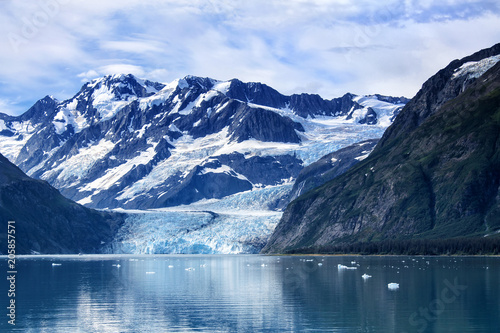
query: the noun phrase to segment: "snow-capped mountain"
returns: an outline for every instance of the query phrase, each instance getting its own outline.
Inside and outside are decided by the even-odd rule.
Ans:
[[[382,96],[358,96],[350,94],[331,100],[326,100],[317,95],[305,94],[286,96],[261,83],[244,83],[238,80],[222,81],[191,76],[166,84],[142,80],[130,75],[114,75],[97,79],[84,85],[74,97],[61,102],[49,96],[39,101],[20,117],[0,116],[0,151],[29,175],[46,180],[68,197],[90,207],[140,209],[167,207],[193,203],[205,199],[218,199],[237,193],[292,183],[302,168],[326,154],[367,138],[378,138],[408,100]]]

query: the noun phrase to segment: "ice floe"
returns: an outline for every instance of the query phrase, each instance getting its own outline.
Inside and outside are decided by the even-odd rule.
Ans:
[[[399,289],[399,283],[389,283],[388,285],[388,289],[391,290],[395,290]]]

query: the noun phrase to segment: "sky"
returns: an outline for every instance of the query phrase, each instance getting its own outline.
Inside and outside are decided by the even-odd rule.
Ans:
[[[500,42],[500,2],[496,0],[421,0],[378,1],[374,0],[143,0],[0,0],[0,112],[15,115],[23,113],[39,99],[49,94],[60,100],[74,96],[85,82],[108,74],[131,73],[141,78],[167,83],[187,75],[192,75],[222,80],[237,78],[245,82],[262,82],[287,95],[298,93],[318,94],[327,99],[338,97],[348,92],[365,95],[378,93],[383,95],[413,97],[425,80],[452,61]]]

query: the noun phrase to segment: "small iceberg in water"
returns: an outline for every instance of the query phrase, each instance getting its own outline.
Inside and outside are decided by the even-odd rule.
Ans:
[[[367,279],[372,277],[372,276],[365,273],[365,274],[362,275],[362,278],[366,280]]]
[[[338,264],[338,269],[341,270],[345,270],[343,269],[350,270],[354,270],[358,268],[356,267],[351,267],[340,264]]]
[[[63,264],[57,263],[52,263],[52,266],[60,266]]]
[[[399,289],[399,283],[389,283],[388,285],[388,289],[391,290],[395,290]]]

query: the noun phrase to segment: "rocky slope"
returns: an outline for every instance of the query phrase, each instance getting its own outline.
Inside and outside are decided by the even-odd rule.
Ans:
[[[15,225],[16,254],[48,253],[52,254],[67,253],[99,253],[104,246],[112,241],[116,232],[123,221],[121,214],[101,212],[86,208],[67,199],[45,181],[33,179],[27,176],[18,168],[7,160],[4,156],[0,155],[0,229],[0,253],[7,254],[7,221],[15,221]]]
[[[345,173],[324,185],[301,196],[289,205],[263,252],[278,253],[303,249],[321,249],[332,245],[356,242],[372,242],[393,239],[412,239],[449,238],[461,236],[485,236],[497,233],[500,229],[498,214],[500,210],[500,63],[500,44],[463,59],[454,61],[427,81],[417,95],[402,110],[370,156]]]
[[[294,200],[301,195],[313,189],[322,185],[347,171],[356,164],[363,160],[372,152],[379,140],[377,139],[372,139],[357,143],[324,156],[317,161],[302,169],[294,183],[293,187],[290,193],[288,203]]]

